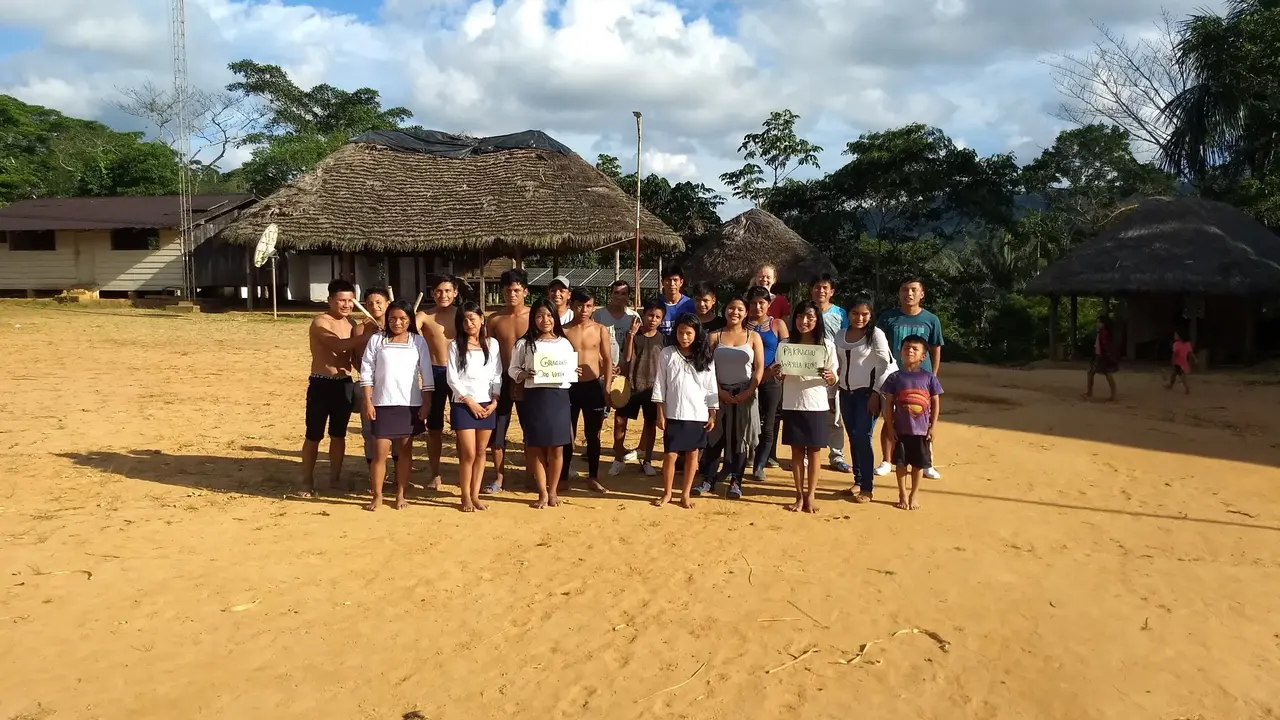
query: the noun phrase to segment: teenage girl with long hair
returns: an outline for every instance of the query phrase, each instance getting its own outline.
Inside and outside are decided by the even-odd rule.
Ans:
[[[763,343],[758,333],[748,330],[744,324],[747,316],[746,301],[741,297],[731,297],[724,305],[724,328],[710,336],[713,352],[720,405],[719,420],[709,438],[710,446],[703,458],[701,470],[703,481],[693,494],[714,493],[718,476],[717,468],[722,451],[725,459],[725,473],[730,485],[725,496],[729,499],[741,499],[742,481],[748,456],[757,443],[761,427],[755,393],[763,378],[765,369]]]
[[[766,372],[758,388],[757,397],[760,427],[754,458],[753,473],[756,480],[763,481],[765,476],[765,468],[774,450],[777,438],[777,418],[782,396],[782,387],[774,373]],[[768,368],[775,364],[777,345],[789,337],[789,331],[785,319],[771,316],[770,309],[773,297],[764,286],[755,286],[748,290],[746,297],[747,317],[745,327],[758,334],[762,344],[764,365]]]
[[[876,421],[882,411],[881,387],[886,377],[896,369],[885,333],[873,323],[873,300],[863,293],[854,298],[848,309],[849,326],[834,339],[839,358],[838,400],[846,434],[852,451],[854,484],[843,493],[852,496],[857,503],[869,503],[873,498],[875,461],[872,436]]]
[[[805,300],[796,304],[793,309],[792,326],[795,332],[787,342],[795,344],[811,344],[825,347],[825,362],[817,377],[794,376],[786,375],[780,365],[775,366],[775,372],[782,382],[783,443],[791,448],[791,469],[796,491],[796,502],[786,507],[790,511],[817,512],[815,498],[819,468],[819,453],[828,446],[828,414],[830,407],[828,389],[837,383],[838,360],[834,344],[826,336],[824,324],[820,318],[821,311],[813,301]]]
[[[699,452],[707,446],[708,433],[715,425],[719,400],[711,348],[705,331],[694,313],[685,313],[676,319],[672,332],[672,344],[661,351],[652,397],[658,411],[658,428],[663,431],[664,453],[663,471],[664,494],[652,504],[660,507],[671,501],[677,457],[683,456],[683,482],[680,506],[692,508],[691,490],[698,467]]]
[[[455,314],[455,340],[449,344],[446,371],[448,385],[452,396],[450,406],[450,424],[455,433],[458,456],[459,485],[461,489],[461,511],[468,512],[487,509],[480,497],[484,468],[484,450],[496,425],[496,413],[502,380],[501,359],[497,340],[487,336],[482,311],[476,302],[465,301]]]
[[[532,306],[528,332],[515,344],[508,373],[518,383],[522,384],[524,397],[520,409],[520,419],[529,466],[537,486],[539,497],[532,507],[559,506],[558,489],[562,465],[569,460],[562,456],[561,448],[571,441],[572,431],[569,394],[570,380],[555,384],[536,384],[535,360],[539,352],[547,356],[566,355],[574,351],[562,328],[558,312],[550,300],[542,299]]]

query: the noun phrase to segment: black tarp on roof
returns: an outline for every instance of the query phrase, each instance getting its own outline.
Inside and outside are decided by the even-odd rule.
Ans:
[[[532,149],[552,151],[564,155],[573,155],[572,150],[540,130],[531,130],[503,135],[480,138],[469,137],[431,130],[379,130],[366,132],[352,139],[351,142],[377,145],[408,152],[414,152],[456,159],[465,159],[472,156],[518,149]]]

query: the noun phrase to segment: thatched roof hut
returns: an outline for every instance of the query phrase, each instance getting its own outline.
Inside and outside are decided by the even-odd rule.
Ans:
[[[396,254],[482,251],[490,257],[540,250],[583,251],[635,237],[635,199],[567,147],[538,131],[478,139],[431,131],[380,131],[362,134],[259,203],[219,235],[224,241],[252,246],[269,223],[279,225],[278,247],[288,250],[334,250],[344,252]],[[672,251],[683,250],[683,239],[646,210],[641,213],[642,243]]]
[[[1071,251],[1067,256],[1049,266],[1027,285],[1030,292],[1043,295],[1109,296],[1136,293],[1158,293],[1220,295],[1239,295],[1280,292],[1280,237],[1245,213],[1227,204],[1191,197],[1155,197],[1140,202],[1113,219],[1097,237]]]
[[[1147,199],[1121,211],[1098,236],[1076,248],[1043,271],[1027,285],[1028,292],[1051,296],[1051,353],[1057,355],[1055,331],[1059,296],[1071,298],[1070,334],[1072,351],[1077,347],[1076,296],[1115,298],[1125,357],[1164,360],[1169,356],[1170,338],[1174,329],[1187,333],[1207,360],[1211,355],[1216,363],[1249,363],[1257,358],[1259,331],[1261,297],[1280,295],[1280,237],[1245,213],[1226,204],[1193,197],[1159,197]]]
[[[753,208],[725,222],[709,239],[696,249],[685,264],[684,271],[691,279],[740,282],[749,282],[761,264],[769,263],[777,267],[779,283],[808,282],[824,273],[835,275],[837,270],[829,259],[773,215],[759,208]]]

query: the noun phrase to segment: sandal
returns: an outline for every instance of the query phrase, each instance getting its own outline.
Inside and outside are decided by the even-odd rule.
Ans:
[[[481,494],[497,494],[502,492],[502,487],[496,481],[483,486],[481,490]]]
[[[854,498],[854,502],[858,504],[863,504],[872,502],[873,497],[872,493],[866,492],[868,493],[861,493],[857,494]]]

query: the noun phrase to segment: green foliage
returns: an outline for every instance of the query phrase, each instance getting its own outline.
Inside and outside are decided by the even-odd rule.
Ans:
[[[824,149],[796,135],[795,124],[801,117],[790,110],[773,111],[762,125],[762,131],[746,135],[739,149],[747,163],[740,169],[720,175],[721,181],[731,188],[734,196],[768,208],[770,194],[790,177],[795,170],[804,166],[819,167],[817,155]]]
[[[265,196],[310,169],[318,162],[356,135],[371,130],[400,128],[413,114],[405,107],[383,109],[379,93],[369,87],[347,92],[327,84],[317,85],[307,90],[298,87],[279,66],[261,64],[247,59],[229,64],[229,69],[241,79],[226,86],[229,92],[241,94],[262,104],[268,112],[260,129],[244,136],[239,142],[240,146],[255,146],[251,159],[241,168],[240,181],[255,193]]]

